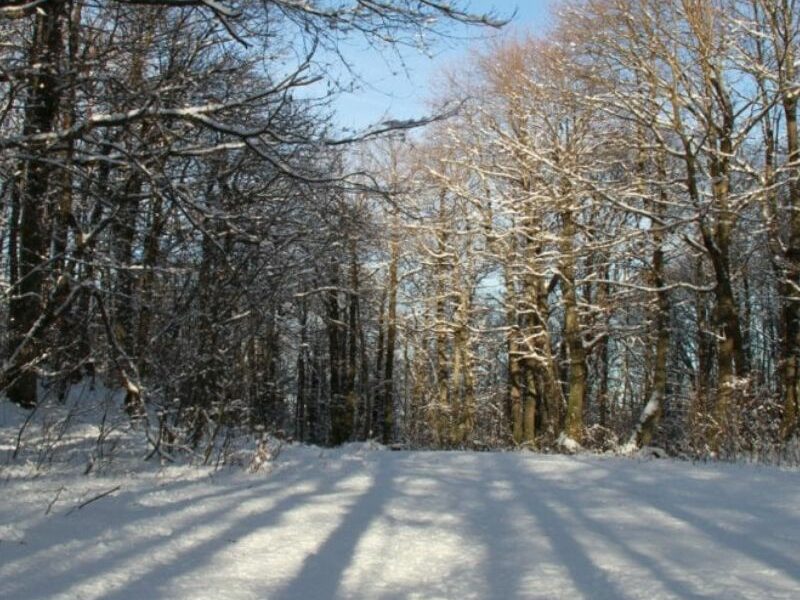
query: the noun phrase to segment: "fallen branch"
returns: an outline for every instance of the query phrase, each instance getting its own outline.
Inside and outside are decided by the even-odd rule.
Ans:
[[[77,510],[80,510],[86,506],[113,493],[117,491],[121,488],[121,484],[114,487],[93,497],[79,505],[70,510],[65,516],[68,515]]]

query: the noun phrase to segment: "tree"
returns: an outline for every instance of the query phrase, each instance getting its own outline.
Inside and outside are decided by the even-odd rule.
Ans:
[[[208,413],[215,397],[222,401],[235,393],[224,380],[241,339],[236,309],[245,308],[255,289],[276,279],[259,275],[272,269],[259,244],[290,252],[286,236],[294,228],[285,212],[273,213],[278,197],[300,204],[346,188],[341,149],[358,139],[413,125],[386,123],[350,139],[332,138],[327,124],[328,92],[315,93],[323,79],[319,50],[336,53],[341,42],[354,34],[377,46],[410,45],[446,33],[449,22],[496,26],[503,24],[490,16],[471,15],[452,3],[393,1],[366,10],[359,2],[336,5],[283,2],[208,2],[197,0],[116,1],[98,5],[80,1],[51,0],[36,3],[2,2],[4,112],[2,116],[0,144],[8,153],[2,167],[12,184],[4,190],[8,208],[8,341],[2,381],[9,399],[30,409],[37,404],[39,374],[44,371],[68,373],[94,361],[106,363],[98,343],[107,344],[109,361],[129,391],[130,410],[140,414],[144,377],[157,381],[161,364],[155,354],[166,330],[175,337],[161,349],[174,362],[185,342],[231,348],[227,357],[205,355],[191,368],[150,389],[163,397],[176,393],[183,397],[174,412],[180,420],[190,407]],[[250,351],[239,359],[249,364],[264,353],[270,380],[280,359],[279,329],[281,293],[275,293],[275,302],[253,322],[269,334],[265,348],[251,338]],[[336,361],[334,383],[352,395],[352,373],[342,375]],[[78,327],[79,354],[67,351],[70,327]],[[358,337],[350,326],[348,369],[352,370]],[[168,314],[175,309],[194,313],[195,336],[186,335],[187,314]],[[358,324],[357,295],[350,295],[350,312]],[[199,287],[201,292],[190,299],[183,294]],[[297,90],[312,89],[296,99]],[[273,393],[280,383],[269,381]]]

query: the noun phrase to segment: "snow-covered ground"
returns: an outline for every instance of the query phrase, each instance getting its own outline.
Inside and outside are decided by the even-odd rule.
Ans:
[[[53,467],[34,477],[23,468],[6,465],[0,473],[0,598],[209,599],[257,599],[546,598],[800,598],[800,472],[734,465],[695,466],[684,462],[577,456],[540,456],[527,453],[441,453],[379,451],[355,444],[337,451],[294,446],[284,448],[276,463],[253,475],[241,469],[217,470],[183,466],[135,470],[113,469],[87,476]],[[80,504],[119,486],[117,490],[78,509]]]

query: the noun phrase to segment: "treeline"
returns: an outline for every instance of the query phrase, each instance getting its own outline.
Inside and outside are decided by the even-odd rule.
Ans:
[[[380,123],[350,139],[339,136],[332,118],[331,100],[352,82],[330,78],[327,71],[346,72],[345,52],[359,44],[380,51],[427,43],[457,23],[492,27],[503,24],[489,17],[465,13],[452,3],[403,0],[379,3],[338,2],[162,0],[148,1],[37,0],[0,2],[0,196],[2,200],[2,391],[9,401],[31,410],[86,377],[97,377],[124,396],[125,408],[135,422],[145,421],[150,438],[167,454],[170,447],[197,447],[230,426],[278,430],[302,411],[300,434],[322,441],[343,441],[341,399],[354,393],[352,319],[359,314],[357,293],[341,294],[338,288],[349,285],[351,255],[362,250],[349,243],[348,231],[368,232],[361,196],[386,192],[348,158],[354,143],[409,126],[403,123]],[[328,331],[323,346],[319,329]]]
[[[3,384],[8,399],[32,409],[46,389],[63,390],[91,371],[122,391],[133,420],[145,420],[155,445],[200,447],[229,429],[266,430],[304,441],[327,444],[370,438],[422,447],[614,448],[659,445],[678,455],[775,458],[785,454],[797,438],[800,353],[800,186],[798,167],[796,51],[800,8],[795,0],[588,0],[560,4],[551,32],[542,37],[510,36],[446,74],[445,106],[460,105],[459,113],[408,136],[356,144],[335,137],[315,53],[334,53],[344,34],[404,44],[450,20],[497,24],[438,3],[395,2],[346,8],[272,1],[248,3],[13,2],[2,5],[2,170],[5,345]],[[409,125],[392,122],[369,133]]]
[[[446,446],[499,433],[518,444],[568,448],[578,442],[596,447],[661,445],[673,452],[697,456],[780,456],[797,436],[800,334],[800,199],[797,126],[799,5],[792,0],[587,0],[561,4],[552,32],[540,38],[518,36],[495,45],[465,68],[449,72],[449,87],[456,96],[472,98],[461,115],[430,134],[420,171],[425,218],[411,229],[408,303],[414,362],[424,381],[410,403],[427,411],[426,437]],[[505,426],[488,428],[491,414]]]

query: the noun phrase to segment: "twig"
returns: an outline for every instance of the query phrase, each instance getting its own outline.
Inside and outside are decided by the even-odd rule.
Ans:
[[[117,491],[121,488],[121,484],[114,487],[93,497],[79,505],[70,510],[65,516],[68,515],[77,510],[80,510],[86,506],[93,502],[109,495]]]
[[[45,512],[45,516],[49,515],[53,507],[58,500],[61,494],[65,489],[65,487],[61,486],[58,490],[55,496],[51,502],[49,504]]]
[[[16,459],[20,451],[22,443],[22,437],[29,424],[37,411],[38,404],[30,413],[25,420],[23,424],[18,433],[17,438],[16,446],[11,458]]]

